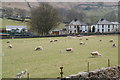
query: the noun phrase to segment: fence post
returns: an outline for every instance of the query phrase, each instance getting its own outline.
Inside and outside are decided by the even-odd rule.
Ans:
[[[110,59],[108,59],[108,67],[110,67]]]
[[[60,68],[61,72],[60,70],[61,80],[63,77],[63,66],[61,66]]]
[[[87,62],[87,70],[89,73],[89,62]]]
[[[29,73],[27,73],[27,80],[29,80]]]

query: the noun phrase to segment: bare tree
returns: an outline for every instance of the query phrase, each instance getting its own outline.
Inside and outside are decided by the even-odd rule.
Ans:
[[[31,12],[31,23],[30,21],[31,26],[30,29],[34,32],[36,32],[40,35],[46,35],[50,33],[48,32],[52,29],[54,29],[58,24],[59,26],[60,21],[60,17],[57,10],[55,9],[51,6],[46,3],[41,3],[43,4],[39,4],[41,5],[37,8],[32,9]]]

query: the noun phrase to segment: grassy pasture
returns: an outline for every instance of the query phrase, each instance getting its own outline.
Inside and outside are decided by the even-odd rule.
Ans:
[[[3,26],[0,26],[0,28],[4,28],[8,25],[13,25],[16,26],[14,25],[21,26],[27,26],[27,23],[23,23],[19,21],[17,21],[6,19],[1,19],[0,17],[0,24]]]
[[[15,77],[16,74],[26,69],[28,69],[31,78],[55,78],[59,76],[60,76],[59,73],[60,72],[59,67],[63,65],[64,67],[63,72],[64,70],[64,76],[69,76],[67,75],[75,74],[82,71],[86,71],[87,69],[87,61],[91,62],[90,63],[90,70],[94,70],[103,67],[107,67],[107,59],[109,58],[111,61],[111,66],[117,65],[118,63],[118,47],[114,48],[112,48],[112,43],[109,42],[110,39],[114,39],[116,44],[118,45],[118,36],[116,35],[114,36],[98,36],[80,37],[84,40],[79,40],[78,36],[77,38],[75,38],[69,39],[65,37],[51,37],[51,39],[59,39],[59,41],[58,42],[50,43],[49,40],[50,42],[49,38],[32,38],[26,39],[28,38],[22,39],[7,39],[2,40],[2,51],[4,54],[3,59],[3,63],[2,67],[3,73],[2,77],[5,78],[11,78]],[[103,55],[102,57],[94,58],[90,58],[90,54],[89,53],[93,51],[97,51]],[[43,46],[43,51],[34,51],[34,48],[37,46]],[[71,53],[67,52],[64,50],[69,47],[71,47],[75,50]],[[12,45],[13,45],[13,48],[11,49],[8,48],[8,44],[6,42],[9,40],[10,40]],[[80,45],[78,44],[82,41],[87,43],[87,45]],[[98,40],[102,39],[103,41],[101,42]],[[85,40],[87,38],[90,40]]]

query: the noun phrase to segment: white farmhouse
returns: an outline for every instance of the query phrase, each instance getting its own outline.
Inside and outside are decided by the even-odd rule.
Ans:
[[[119,23],[117,22],[111,22],[104,19],[100,19],[95,25],[92,25],[91,30],[93,32],[99,32],[103,33],[108,32],[117,32],[119,27]]]
[[[69,25],[66,26],[67,31],[69,34],[74,33],[87,32],[88,32],[88,28],[87,24],[84,23],[79,21],[80,20],[75,19],[71,21]]]
[[[16,31],[19,32],[23,29],[25,29],[27,32],[27,26],[18,26],[8,25],[10,26],[6,26],[6,31],[18,30]]]

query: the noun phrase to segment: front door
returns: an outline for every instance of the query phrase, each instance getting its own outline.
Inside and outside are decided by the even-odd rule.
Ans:
[[[77,27],[77,32],[80,33],[80,28],[78,24]]]

